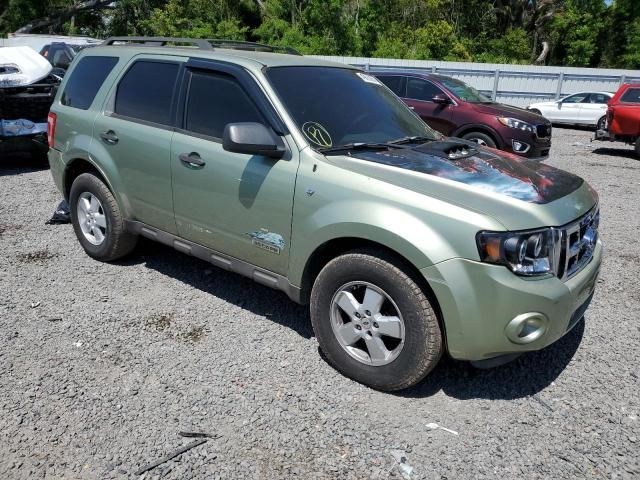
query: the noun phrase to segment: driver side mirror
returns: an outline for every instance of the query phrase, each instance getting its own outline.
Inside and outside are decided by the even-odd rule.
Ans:
[[[452,103],[451,100],[447,97],[443,95],[437,94],[432,97],[432,101],[437,104],[443,105],[447,105]]]
[[[223,134],[223,149],[230,152],[254,155],[260,155],[276,159],[282,158],[285,152],[285,147],[280,137],[271,129],[260,123],[252,122],[244,122],[240,123],[230,123],[225,126]]]

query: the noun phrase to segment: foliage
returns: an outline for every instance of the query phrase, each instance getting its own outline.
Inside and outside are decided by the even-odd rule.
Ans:
[[[97,36],[120,35],[157,35],[214,38],[244,39],[294,47],[303,53],[508,63],[531,63],[543,50],[543,43],[549,47],[544,62],[559,65],[640,68],[640,0],[117,0],[77,11],[73,7],[93,2],[85,0],[0,0],[0,33],[13,31],[38,19],[54,19],[40,23],[42,33],[84,34]]]

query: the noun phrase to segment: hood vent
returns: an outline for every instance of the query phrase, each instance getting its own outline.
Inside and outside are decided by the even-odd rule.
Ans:
[[[449,160],[457,160],[469,157],[478,154],[478,149],[472,142],[456,141],[451,141],[427,143],[420,146],[415,149],[417,151]]]

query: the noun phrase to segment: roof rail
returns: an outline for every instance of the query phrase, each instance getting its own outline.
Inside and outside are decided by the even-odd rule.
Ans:
[[[141,44],[145,46],[165,46],[169,43],[182,44],[190,45],[199,49],[208,50],[214,49],[209,41],[202,39],[185,38],[165,37],[153,37],[131,36],[127,36],[125,37],[108,37],[103,43],[103,45],[115,45],[119,43],[134,44]]]
[[[115,45],[123,43],[128,45],[135,44],[147,46],[167,46],[167,44],[181,44],[203,50],[212,50],[215,48],[223,48],[249,51],[278,52],[296,55],[302,55],[298,51],[290,47],[280,46],[274,46],[253,42],[236,40],[218,39],[205,39],[185,38],[163,37],[142,37],[135,36],[131,37],[111,37],[106,39],[102,45]]]

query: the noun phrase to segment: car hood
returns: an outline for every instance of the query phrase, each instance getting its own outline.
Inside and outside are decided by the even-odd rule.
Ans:
[[[36,82],[48,76],[52,69],[51,65],[46,59],[29,47],[25,46],[7,47],[0,48],[0,88],[26,86]]]
[[[498,116],[502,116],[515,118],[529,123],[536,124],[548,123],[548,121],[543,117],[524,109],[499,103],[484,103],[480,104],[473,104],[474,109],[478,112]]]
[[[580,177],[540,162],[487,150],[473,143],[458,139],[446,139],[442,141],[430,142],[414,148],[395,148],[378,151],[356,151],[342,158],[349,162],[348,168],[372,177],[479,212],[493,216],[509,229],[521,229],[565,224],[585,212],[597,202],[597,195]]]

